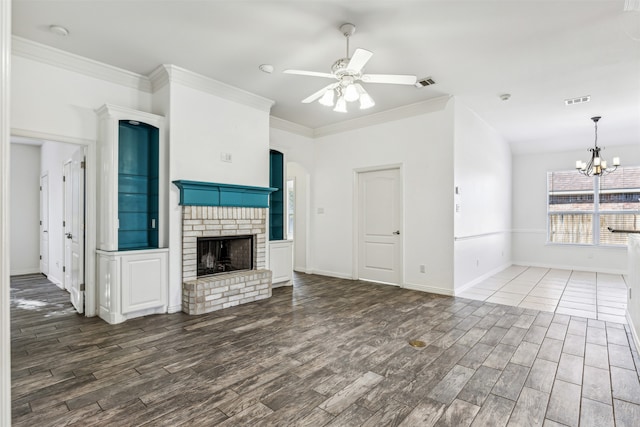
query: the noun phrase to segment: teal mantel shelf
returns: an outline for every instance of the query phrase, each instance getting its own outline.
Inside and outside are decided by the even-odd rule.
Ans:
[[[250,207],[269,208],[269,197],[270,193],[277,190],[277,188],[236,185],[205,182],[181,180],[172,181],[180,190],[180,205],[187,206],[217,206],[240,207]]]

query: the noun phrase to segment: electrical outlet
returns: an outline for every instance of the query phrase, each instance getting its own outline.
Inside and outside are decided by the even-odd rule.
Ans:
[[[424,265],[420,265],[420,273],[426,273],[426,266]]]
[[[220,155],[220,158],[222,162],[227,162],[231,163],[232,161],[232,154],[230,153],[226,153],[222,152]]]

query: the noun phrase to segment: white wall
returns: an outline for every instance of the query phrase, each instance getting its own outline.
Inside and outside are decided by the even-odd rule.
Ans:
[[[588,154],[586,150],[591,142],[585,141],[585,150],[534,154],[521,154],[513,156],[513,262],[517,264],[616,273],[627,273],[627,255],[626,248],[583,246],[552,245],[546,243],[547,239],[547,190],[546,175],[547,171],[571,170],[578,159],[585,160]],[[603,152],[604,158],[620,157],[623,165],[640,166],[640,146],[607,146]]]
[[[403,176],[403,247],[404,259],[403,286],[449,294],[453,293],[453,131],[454,104],[446,99],[433,100],[431,111],[410,117],[321,137],[314,142],[315,166],[312,181],[311,228],[312,268],[316,273],[352,278],[354,254],[353,228],[354,178],[356,169],[401,163]],[[426,273],[420,273],[420,264],[426,265]],[[321,214],[317,213],[319,208],[325,211]]]
[[[64,275],[62,268],[64,265],[64,230],[62,225],[64,218],[64,185],[62,180],[64,163],[69,160],[74,152],[82,148],[77,145],[46,141],[42,144],[41,153],[41,174],[47,173],[49,180],[49,267],[48,279],[64,289]]]
[[[57,136],[67,138],[83,139],[95,141],[97,134],[97,118],[95,110],[106,103],[149,112],[151,104],[151,95],[134,88],[114,83],[98,78],[74,72],[41,62],[25,58],[14,53],[12,57],[12,82],[11,125],[13,130],[24,130],[46,134],[50,137]],[[56,140],[60,138],[50,138]]]
[[[40,229],[39,225],[40,217],[40,169],[41,147],[36,145],[11,144],[11,201],[10,208],[11,216],[10,275],[30,274],[40,272]]]
[[[511,186],[511,153],[508,143],[492,128],[471,110],[456,99],[455,108],[455,143],[453,167],[458,194],[454,196],[454,203],[458,208],[454,215],[455,243],[454,247],[455,279],[456,292],[460,292],[477,281],[510,265],[511,253]]]
[[[177,82],[171,82],[169,90],[169,96],[164,99],[169,100],[169,180],[190,180],[264,187],[269,187],[269,111],[256,108],[226,99],[207,92],[197,90]],[[182,239],[181,208],[179,204],[179,190],[172,184],[169,201],[169,245],[170,249],[169,298],[170,311],[180,310],[182,299]],[[233,161],[229,163],[221,161],[221,153],[230,153]]]

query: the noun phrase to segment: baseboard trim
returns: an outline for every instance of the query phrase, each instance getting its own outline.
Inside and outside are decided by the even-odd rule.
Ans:
[[[610,274],[615,274],[626,275],[628,271],[617,269],[608,269],[604,268],[583,266],[567,265],[562,264],[562,265],[551,264],[541,263],[534,263],[523,261],[517,261],[513,260],[511,265],[517,265],[529,267],[534,267],[554,269],[573,270],[601,273]]]
[[[167,313],[170,314],[177,313],[182,311],[182,305],[176,305],[172,306],[169,306],[167,310]]]
[[[430,293],[441,294],[439,295],[455,296],[452,289],[436,287],[422,284],[403,283],[402,288]]]
[[[494,275],[506,269],[515,264],[511,263],[507,263],[509,264],[504,264],[478,277],[458,288],[454,290],[456,296],[464,292],[470,288],[485,280]]]
[[[323,270],[311,270],[306,274],[312,274],[331,277],[339,278],[343,279],[354,280],[352,276],[348,274],[341,273]]]
[[[635,345],[636,351],[640,352],[640,339],[638,335],[636,325],[634,325],[633,321],[627,309],[626,313],[626,317],[627,323],[631,332],[634,342],[633,344]]]
[[[32,269],[31,268],[25,269],[11,270],[10,272],[10,276],[26,275],[35,274],[39,274],[41,273],[39,267],[38,268]]]

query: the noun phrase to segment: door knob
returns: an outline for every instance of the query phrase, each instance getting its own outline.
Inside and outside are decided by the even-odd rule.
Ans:
[[[67,239],[72,239],[72,233],[67,233],[66,236]]]
[[[396,231],[394,231],[393,234],[396,235],[400,235],[400,231],[398,230]]]

